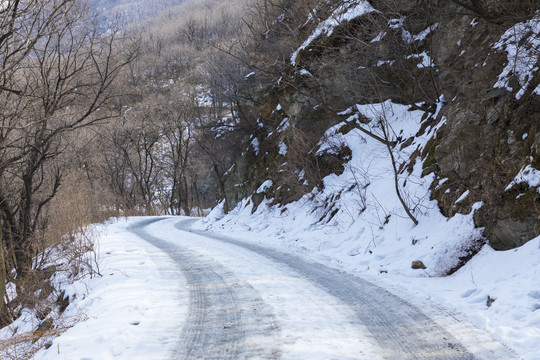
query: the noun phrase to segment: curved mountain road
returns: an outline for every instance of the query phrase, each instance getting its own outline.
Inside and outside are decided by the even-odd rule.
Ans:
[[[513,359],[517,357],[499,344],[491,340],[477,346],[483,351],[473,353],[459,342],[455,337],[411,304],[374,284],[349,274],[278,251],[211,233],[191,230],[192,219],[164,218],[151,218],[137,222],[129,228],[131,232],[164,251],[172,258],[186,277],[190,295],[189,313],[181,334],[174,359],[361,359],[474,359],[478,358]]]

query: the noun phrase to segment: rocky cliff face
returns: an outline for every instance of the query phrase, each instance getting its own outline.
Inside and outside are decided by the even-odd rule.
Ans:
[[[538,3],[534,1],[497,1],[471,2],[386,0],[360,1],[324,1],[316,7],[307,21],[298,28],[298,42],[284,73],[269,87],[260,88],[254,95],[262,105],[249,107],[259,118],[259,131],[245,144],[249,147],[237,168],[236,178],[244,185],[235,188],[239,197],[254,193],[263,181],[270,178],[274,185],[265,191],[280,204],[295,200],[315,187],[322,187],[324,176],[338,171],[351,152],[342,147],[323,154],[317,151],[319,140],[327,128],[343,120],[340,113],[356,104],[380,103],[389,100],[426,112],[419,136],[423,135],[436,124],[443,123],[427,144],[416,149],[410,158],[399,160],[400,173],[405,174],[422,161],[424,175],[435,174],[430,197],[437,200],[442,213],[449,217],[459,213],[470,213],[474,204],[484,203],[475,214],[475,222],[495,249],[507,249],[520,246],[540,233],[540,92],[539,82],[540,22]],[[398,133],[392,145],[409,146],[415,139],[403,139]],[[257,73],[248,80],[257,83]],[[285,15],[280,21],[289,21]]]

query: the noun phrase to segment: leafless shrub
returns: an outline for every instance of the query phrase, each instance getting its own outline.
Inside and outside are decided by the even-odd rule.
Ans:
[[[529,16],[533,16],[538,9],[538,3],[534,0],[510,1],[478,0],[452,0],[452,2],[458,5],[464,10],[489,21],[494,23],[513,22],[520,21]]]
[[[102,206],[91,189],[89,183],[75,170],[66,181],[66,183],[58,195],[53,201],[52,205],[47,214],[50,223],[44,234],[43,245],[43,262],[50,261],[46,256],[56,251],[56,255],[67,268],[65,270],[74,277],[100,275],[95,242],[99,234],[91,224],[102,222],[110,217],[110,212]]]
[[[11,325],[12,336],[6,340],[0,341],[0,359],[28,359],[54,337],[66,330],[76,322],[84,317],[84,314],[71,312],[69,317],[62,316],[71,299],[61,290],[67,284],[85,277],[100,276],[100,271],[96,240],[99,234],[91,223],[105,220],[109,214],[96,201],[88,183],[80,172],[74,171],[65,180],[64,185],[52,201],[45,214],[42,225],[36,232],[36,254],[33,259],[32,271],[23,278],[9,276],[8,291],[9,302],[7,304],[12,321],[23,316],[25,324],[32,323],[33,331],[20,331],[15,325]]]
[[[32,359],[37,352],[41,349],[50,347],[53,339],[69,329],[76,323],[85,319],[84,314],[79,314],[70,318],[61,317],[49,318],[49,321],[44,321],[41,325],[37,325],[34,331],[18,332],[16,328],[11,327],[10,329],[13,334],[9,339],[4,340],[0,340],[0,358],[7,360],[25,360]]]

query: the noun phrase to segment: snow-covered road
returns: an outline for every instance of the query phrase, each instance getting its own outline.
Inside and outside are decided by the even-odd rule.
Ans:
[[[400,359],[519,359],[515,354],[491,338],[489,334],[470,325],[462,315],[422,296],[416,297],[398,286],[359,274],[333,268],[333,263],[311,259],[306,254],[296,253],[268,239],[252,239],[194,230],[194,219],[182,217],[144,217],[119,219],[97,227],[101,235],[98,243],[101,275],[75,282],[65,289],[72,301],[62,317],[69,322],[77,319],[73,326],[34,356],[33,360],[98,360],[243,359],[327,360]],[[16,323],[21,330],[35,328],[38,324]]]
[[[455,320],[450,333],[417,308],[397,296],[370,282],[320,264],[264,247],[206,232],[191,230],[190,226],[193,220],[173,218],[151,218],[132,223],[128,229],[139,237],[166,252],[186,277],[189,293],[189,307],[173,353],[176,359],[461,359],[483,358],[490,359],[511,359],[516,357],[506,349],[463,322]],[[450,314],[441,314],[441,318],[453,318]]]

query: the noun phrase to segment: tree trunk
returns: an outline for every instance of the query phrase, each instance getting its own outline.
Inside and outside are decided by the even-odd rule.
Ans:
[[[386,146],[390,156],[393,169],[395,190],[399,200],[403,208],[408,216],[415,225],[418,225],[418,221],[412,213],[403,198],[399,186],[398,169],[389,139],[388,132],[385,127],[385,124],[381,124],[383,131],[384,137],[386,141],[384,143]]]
[[[7,280],[6,276],[5,261],[3,241],[3,236],[2,229],[0,226],[0,327],[3,327],[9,324],[11,321],[5,301],[7,293],[6,290],[6,284]]]
[[[189,195],[187,180],[184,176],[183,179],[183,185],[184,207],[183,205],[184,211],[184,215],[189,216],[191,216],[191,205],[189,199]]]
[[[193,181],[193,190],[195,197],[197,205],[197,215],[200,216],[198,217],[203,216],[202,202],[201,204],[200,193],[197,185],[197,181],[195,178]]]
[[[224,201],[224,205],[223,209],[226,215],[229,211],[229,204],[228,199],[226,193],[225,184],[222,177],[220,174],[218,167],[215,163],[214,166],[214,170],[216,174],[220,188],[221,194],[223,197]]]

